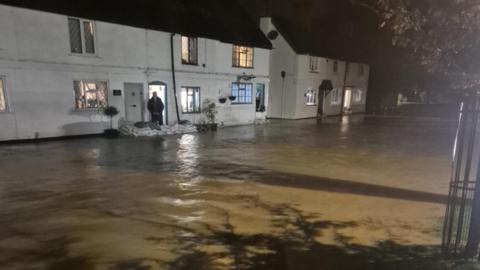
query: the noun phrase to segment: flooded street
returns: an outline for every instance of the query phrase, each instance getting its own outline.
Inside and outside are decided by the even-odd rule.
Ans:
[[[423,256],[440,244],[442,223],[451,167],[450,160],[456,125],[454,121],[413,120],[404,118],[372,118],[360,116],[342,119],[330,119],[318,124],[316,120],[292,121],[273,121],[267,126],[247,126],[221,129],[216,133],[197,134],[162,138],[83,139],[36,144],[0,145],[0,269],[96,270],[214,269],[267,269],[276,270],[335,269],[422,269]]]

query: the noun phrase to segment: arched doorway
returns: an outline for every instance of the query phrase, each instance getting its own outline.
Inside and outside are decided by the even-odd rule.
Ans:
[[[168,101],[167,84],[163,82],[159,81],[154,81],[149,83],[148,99],[146,102],[152,97],[154,92],[156,92],[159,98],[160,97],[161,98],[165,105],[165,107],[163,115],[163,121],[167,126],[168,124]]]

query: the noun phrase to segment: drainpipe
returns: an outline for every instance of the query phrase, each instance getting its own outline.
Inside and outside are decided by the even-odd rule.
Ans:
[[[349,67],[350,62],[346,62],[344,77],[343,89],[342,93],[341,110],[341,115],[343,115],[345,114],[344,110],[344,106],[346,95],[346,88],[347,78]]]
[[[175,100],[175,105],[177,118],[177,122],[179,125],[181,121],[180,118],[178,103],[177,93],[176,84],[175,63],[174,52],[174,38],[175,34],[173,32],[171,35],[171,67],[173,84],[173,88]]]

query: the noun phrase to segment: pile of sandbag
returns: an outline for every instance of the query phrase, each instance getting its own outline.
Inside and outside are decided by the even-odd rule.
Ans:
[[[187,124],[167,126],[159,126],[158,124],[150,123],[137,123],[135,124],[129,123],[122,125],[119,129],[122,135],[126,136],[143,137],[150,137],[172,135],[192,133],[196,133],[197,131],[196,127],[191,124]]]

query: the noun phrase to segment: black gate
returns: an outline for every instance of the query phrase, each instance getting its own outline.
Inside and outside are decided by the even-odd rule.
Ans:
[[[447,254],[464,257],[474,257],[478,255],[478,247],[480,239],[480,216],[478,204],[480,200],[480,197],[474,194],[480,194],[480,186],[478,183],[480,154],[478,150],[480,146],[479,117],[479,100],[477,95],[473,95],[469,100],[464,101],[461,105],[457,131],[453,153],[452,166],[452,172],[442,240],[443,248]]]

